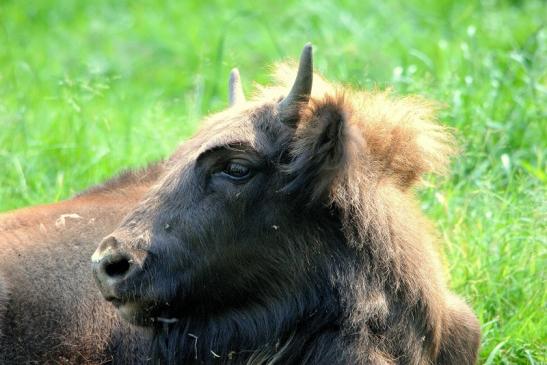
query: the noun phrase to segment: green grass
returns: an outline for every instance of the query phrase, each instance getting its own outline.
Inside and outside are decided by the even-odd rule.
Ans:
[[[63,199],[86,187],[106,179],[124,168],[134,167],[169,154],[180,141],[190,135],[203,115],[225,108],[227,75],[231,66],[240,66],[247,92],[252,89],[252,81],[268,81],[268,65],[288,57],[296,57],[306,40],[315,43],[316,67],[330,79],[365,88],[392,86],[397,94],[418,93],[445,103],[442,120],[457,129],[464,153],[454,163],[451,179],[433,180],[431,186],[421,191],[424,209],[437,224],[446,243],[447,263],[452,275],[452,287],[472,304],[482,324],[481,362],[489,364],[542,364],[546,362],[547,322],[545,313],[546,215],[547,67],[547,5],[542,0],[465,2],[441,0],[373,1],[264,1],[247,6],[237,1],[175,1],[81,0],[45,1],[5,0],[0,3],[0,211]]]

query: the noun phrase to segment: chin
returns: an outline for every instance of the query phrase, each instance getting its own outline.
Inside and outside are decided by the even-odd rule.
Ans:
[[[121,318],[130,323],[134,325],[141,326],[150,326],[153,320],[150,314],[150,312],[138,304],[133,302],[129,302],[121,304],[116,307]]]

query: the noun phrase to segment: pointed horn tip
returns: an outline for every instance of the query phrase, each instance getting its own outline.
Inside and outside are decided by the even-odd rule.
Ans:
[[[245,98],[238,68],[234,68],[230,71],[228,87],[229,85],[229,92],[228,96],[229,100],[229,105],[232,106],[241,102],[245,102]]]
[[[304,45],[300,58],[299,67],[311,67],[312,69],[313,59],[313,48],[312,44],[309,42]]]
[[[230,80],[239,79],[240,74],[238,69],[239,68],[235,67],[231,69],[230,74]]]
[[[307,43],[303,48],[300,57],[300,62],[298,63],[303,63],[303,62],[307,64],[308,63],[312,60],[313,56],[313,48],[311,44],[312,43]]]

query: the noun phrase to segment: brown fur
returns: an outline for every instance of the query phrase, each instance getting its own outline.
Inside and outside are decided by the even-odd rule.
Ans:
[[[124,175],[102,186],[94,188],[72,199],[55,204],[22,209],[0,215],[0,364],[102,364],[109,360],[115,363],[133,363],[146,358],[143,353],[149,345],[143,338],[143,333],[121,323],[116,314],[101,298],[90,274],[89,258],[94,250],[95,242],[110,231],[134,205],[160,173],[161,163],[141,171]]]

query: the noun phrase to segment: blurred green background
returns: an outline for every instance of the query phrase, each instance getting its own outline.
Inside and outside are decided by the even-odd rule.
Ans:
[[[124,169],[139,166],[169,154],[179,142],[191,134],[203,116],[226,107],[227,75],[232,67],[239,66],[248,94],[253,88],[252,82],[268,83],[271,64],[287,58],[296,58],[305,42],[314,42],[316,68],[329,79],[363,88],[393,88],[396,94],[418,93],[444,103],[442,121],[456,129],[464,152],[453,164],[453,175],[445,180],[433,180],[420,192],[424,209],[435,222],[442,235],[453,288],[470,302],[482,322],[481,364],[544,364],[547,339],[545,273],[546,216],[547,66],[547,4],[543,1],[455,1],[441,0],[329,1],[317,0],[270,2],[209,1],[1,0],[0,11],[0,211],[63,199]]]

